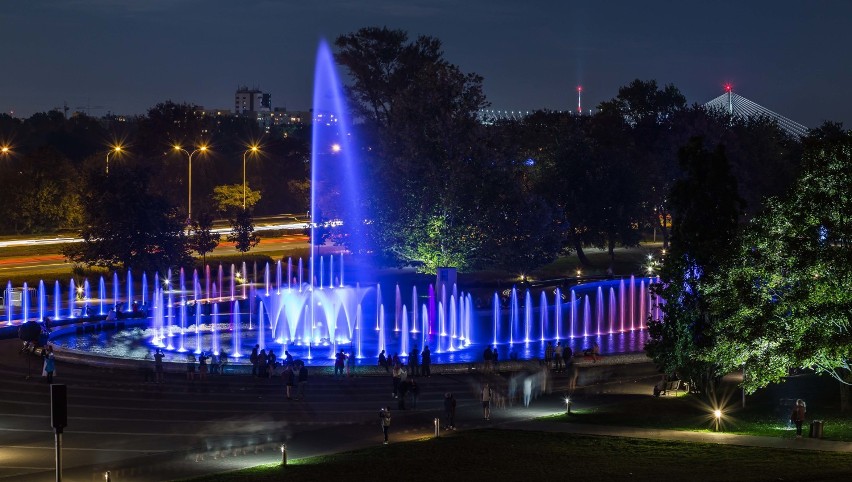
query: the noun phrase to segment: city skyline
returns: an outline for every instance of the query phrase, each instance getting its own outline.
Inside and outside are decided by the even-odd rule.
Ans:
[[[701,2],[657,2],[650,6],[618,1],[597,6],[550,2],[526,5],[505,1],[473,1],[457,6],[447,1],[397,3],[381,0],[361,2],[331,1],[308,5],[282,1],[174,1],[40,0],[5,4],[0,19],[0,42],[6,69],[0,80],[0,111],[22,117],[64,106],[99,116],[106,113],[143,114],[156,103],[169,100],[225,109],[233,103],[233,91],[240,85],[256,86],[272,94],[272,106],[302,111],[309,109],[316,45],[322,37],[332,42],[335,37],[371,25],[406,30],[412,38],[424,34],[441,39],[447,60],[484,78],[484,90],[494,110],[576,109],[576,87],[582,84],[584,111],[617,94],[617,89],[635,78],[678,86],[690,104],[706,102],[721,94],[729,82],[739,94],[812,128],[827,120],[852,123],[852,93],[843,88],[852,78],[843,50],[852,40],[852,34],[842,24],[852,16],[852,4],[841,2],[723,2],[708,6]]]

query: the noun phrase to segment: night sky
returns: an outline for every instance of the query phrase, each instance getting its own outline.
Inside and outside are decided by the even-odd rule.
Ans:
[[[644,1],[392,0],[25,0],[0,0],[0,111],[24,117],[68,103],[71,108],[90,106],[91,115],[144,113],[151,105],[167,100],[192,102],[210,108],[231,109],[237,85],[257,86],[272,94],[273,106],[303,111],[309,108],[316,41],[370,26],[385,26],[436,37],[443,41],[445,57],[464,71],[483,75],[486,95],[496,110],[576,109],[576,85],[583,84],[585,110],[615,96],[618,88],[635,78],[675,84],[691,102],[703,103],[721,94],[727,81],[737,93],[812,128],[825,120],[841,121],[852,128],[852,63],[848,54],[852,41],[852,0]]]

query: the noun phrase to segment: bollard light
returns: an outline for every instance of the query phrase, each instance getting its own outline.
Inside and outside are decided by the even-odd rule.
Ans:
[[[566,397],[564,400],[566,405],[566,414],[570,414],[571,412],[572,401],[571,401],[570,397]]]
[[[722,415],[722,411],[718,409],[717,409],[713,411],[715,427],[715,431],[718,432],[720,427],[720,422]]]
[[[107,482],[111,482],[111,480],[110,471],[105,471],[103,477],[104,475],[104,481]]]
[[[436,417],[434,420],[435,437],[438,438],[440,433],[440,419]]]
[[[283,466],[287,465],[287,451],[286,444],[281,444],[280,448],[281,452],[281,465]]]

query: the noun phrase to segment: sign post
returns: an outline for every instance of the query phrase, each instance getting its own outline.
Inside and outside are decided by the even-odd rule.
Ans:
[[[55,478],[56,482],[61,482],[62,478],[61,451],[62,441],[62,435],[64,428],[67,424],[67,398],[66,385],[62,384],[51,384],[51,424],[55,432],[55,465],[56,474]]]

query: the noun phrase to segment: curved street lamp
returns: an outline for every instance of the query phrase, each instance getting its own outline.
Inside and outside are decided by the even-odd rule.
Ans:
[[[106,174],[110,173],[109,172],[109,163],[110,155],[113,154],[119,155],[123,152],[123,148],[119,145],[115,145],[107,152],[106,157]]]
[[[255,145],[251,145],[243,154],[243,210],[247,209],[246,208],[246,159],[248,154],[257,154],[259,151],[259,146]]]
[[[193,156],[197,153],[205,153],[208,149],[207,145],[202,145],[198,147],[190,153],[179,145],[175,144],[173,147],[175,151],[181,152],[187,155],[188,159],[188,215],[187,222],[191,221],[191,202],[192,180],[192,168],[191,170]]]

